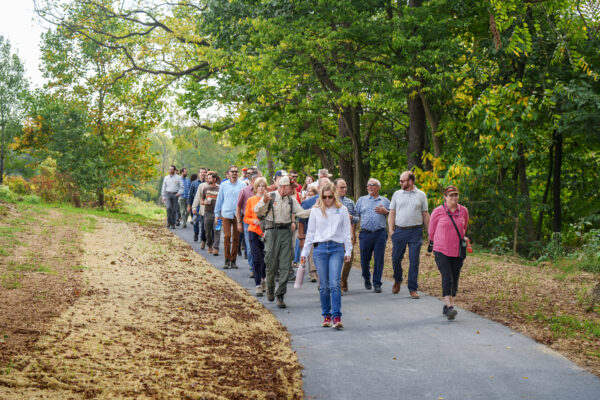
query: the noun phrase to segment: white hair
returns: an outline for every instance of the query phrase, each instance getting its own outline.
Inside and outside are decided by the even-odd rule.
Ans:
[[[381,189],[381,184],[379,180],[375,178],[369,178],[368,182],[371,181],[375,181],[373,182],[377,184],[377,187],[378,185]]]

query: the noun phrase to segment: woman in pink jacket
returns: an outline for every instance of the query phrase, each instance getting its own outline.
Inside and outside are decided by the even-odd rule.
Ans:
[[[464,259],[460,256],[461,244],[462,240],[468,240],[465,235],[468,224],[469,216],[467,208],[458,203],[459,190],[453,185],[444,188],[444,196],[445,202],[434,210],[431,215],[428,234],[430,242],[429,251],[434,250],[435,260],[442,277],[442,289],[444,300],[443,314],[451,321],[456,317],[457,312],[454,308],[453,299],[456,295],[460,273]]]

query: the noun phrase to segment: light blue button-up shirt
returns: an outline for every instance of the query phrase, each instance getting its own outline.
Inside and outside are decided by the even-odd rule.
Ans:
[[[374,208],[383,205],[388,211],[390,208],[390,202],[387,198],[380,196],[376,198],[370,195],[366,195],[359,198],[356,204],[356,209],[360,218],[361,228],[366,230],[373,231],[387,228],[387,216],[385,215],[376,213]]]
[[[215,206],[215,216],[230,219],[234,219],[239,193],[242,189],[246,187],[246,184],[238,180],[235,184],[228,180],[221,183]]]

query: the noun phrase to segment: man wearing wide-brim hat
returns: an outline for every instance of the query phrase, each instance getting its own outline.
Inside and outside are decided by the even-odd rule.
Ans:
[[[277,304],[279,308],[285,308],[284,295],[286,294],[290,268],[293,258],[293,232],[296,228],[295,223],[295,218],[307,218],[311,210],[304,210],[297,201],[290,185],[289,177],[284,176],[279,179],[277,191],[265,194],[256,206],[255,211],[258,216],[265,219],[265,234],[264,232],[266,273],[267,283],[267,297],[269,301],[274,301],[277,297]],[[275,290],[275,276],[279,273],[278,286]]]

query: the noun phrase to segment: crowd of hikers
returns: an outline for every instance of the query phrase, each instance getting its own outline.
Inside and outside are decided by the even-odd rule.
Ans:
[[[467,229],[469,217],[467,208],[458,203],[459,189],[451,185],[443,189],[444,203],[429,213],[427,195],[416,187],[414,174],[410,171],[403,172],[399,179],[400,189],[394,192],[391,201],[380,195],[381,182],[373,177],[367,181],[367,194],[354,201],[346,195],[348,185],[340,178],[333,180],[327,169],[320,169],[316,178],[305,176],[303,184],[298,183],[298,172],[278,170],[269,183],[256,166],[241,169],[232,164],[223,180],[215,171],[202,168],[188,179],[186,167],[179,170],[172,165],[163,181],[161,197],[167,208],[167,227],[185,229],[190,221],[194,231],[194,241],[200,241],[200,248],[215,256],[219,255],[221,230],[223,234],[224,269],[237,269],[237,256],[246,258],[250,266],[250,278],[254,279],[257,297],[266,294],[268,301],[277,301],[277,307],[286,308],[284,300],[288,282],[294,281],[296,267],[307,267],[310,282],[318,282],[323,327],[342,328],[341,298],[348,289],[348,279],[353,261],[358,232],[360,262],[365,290],[382,293],[382,277],[387,239],[392,239],[393,294],[399,294],[403,277],[403,258],[408,247],[407,285],[410,298],[419,300],[418,277],[423,231],[427,231],[429,242],[428,255],[432,252],[441,275],[444,304],[442,313],[449,320],[455,319],[457,312],[453,302],[457,292],[460,273],[468,246]]]

